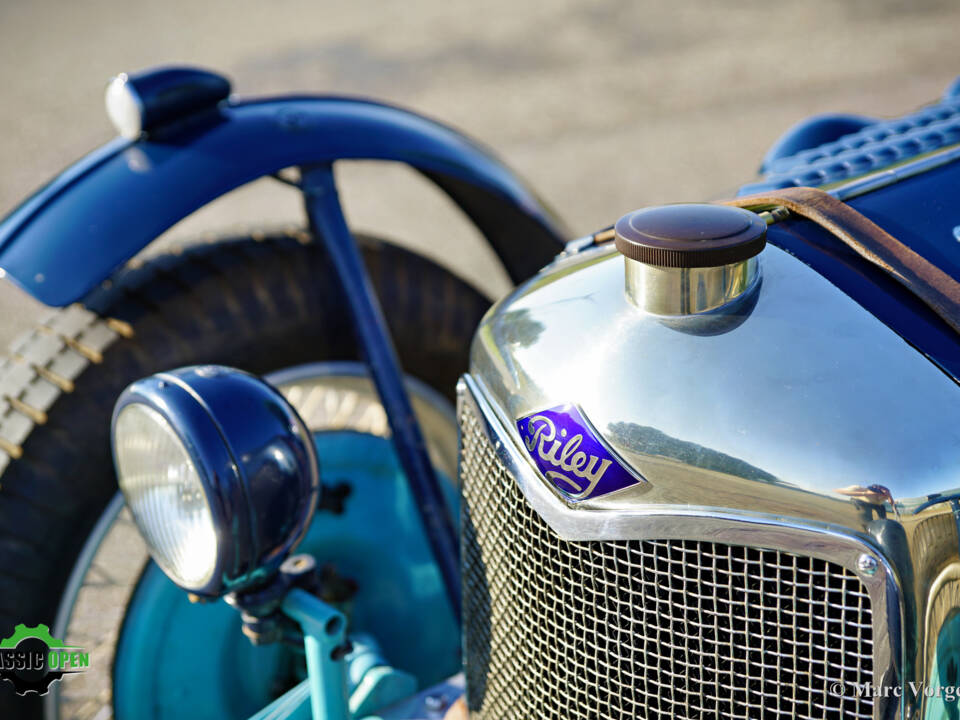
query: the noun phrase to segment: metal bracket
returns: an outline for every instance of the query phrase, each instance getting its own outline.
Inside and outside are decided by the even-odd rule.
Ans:
[[[331,164],[301,168],[301,183],[311,227],[323,241],[332,261],[349,307],[358,339],[388,419],[397,454],[419,511],[424,531],[441,574],[452,609],[458,622],[461,614],[458,537],[444,499],[439,481],[429,458],[424,440],[404,385],[399,362],[385,318],[365,268],[358,248],[344,218]]]
[[[391,667],[383,657],[374,638],[359,635],[354,642],[346,637],[347,622],[343,614],[304,589],[294,587],[288,590],[282,602],[282,616],[300,625],[306,660],[308,677],[251,718],[251,720],[278,720],[290,718],[311,718],[315,720],[348,720],[367,717],[379,709],[411,697],[417,692],[417,680],[413,675]]]
[[[253,716],[249,720],[307,719],[320,720],[351,720],[347,687],[347,667],[344,661],[349,645],[346,640],[346,619],[342,614],[305,590],[293,588],[288,591],[282,603],[282,611],[302,627],[308,674],[308,678]]]
[[[349,720],[350,715],[345,657],[348,646],[346,639],[346,619],[341,613],[304,590],[294,588],[286,596],[283,603],[283,612],[298,622],[303,630],[311,705],[314,720]]]

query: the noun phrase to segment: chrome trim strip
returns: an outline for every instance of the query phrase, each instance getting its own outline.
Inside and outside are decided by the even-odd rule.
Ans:
[[[960,158],[960,144],[952,147],[911,161],[901,166],[884,170],[867,175],[827,191],[839,200],[846,201],[854,197],[861,195],[947,164]]]
[[[629,509],[596,510],[566,503],[548,489],[548,482],[541,477],[529,458],[518,447],[490,402],[481,380],[465,374],[458,383],[458,416],[464,403],[471,403],[498,458],[514,478],[521,492],[531,506],[562,539],[570,541],[668,539],[699,540],[773,549],[817,558],[841,565],[858,576],[870,596],[873,613],[874,667],[874,687],[902,686],[903,650],[901,635],[903,606],[901,589],[892,565],[875,544],[869,540],[825,527],[811,527],[768,516],[728,514],[688,507],[638,505]],[[874,717],[878,720],[896,717],[907,708],[891,692],[891,698],[876,697]],[[877,560],[879,571],[870,576],[858,570],[858,559],[865,553]]]

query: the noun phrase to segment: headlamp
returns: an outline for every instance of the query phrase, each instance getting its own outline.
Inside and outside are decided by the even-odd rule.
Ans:
[[[119,398],[113,415],[113,451],[119,484],[135,521],[155,561],[176,584],[195,594],[216,596],[253,587],[269,579],[306,532],[320,489],[313,441],[301,418],[276,389],[245,372],[217,366],[198,366],[155,375],[133,383]]]

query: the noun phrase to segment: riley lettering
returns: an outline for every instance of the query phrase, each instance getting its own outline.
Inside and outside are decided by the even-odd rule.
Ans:
[[[577,434],[562,442],[568,433],[566,429],[560,429],[561,439],[556,439],[558,433],[555,424],[545,415],[537,415],[529,419],[528,428],[534,432],[524,440],[527,448],[532,454],[535,448],[538,455],[542,460],[550,464],[587,481],[587,487],[583,487],[568,476],[556,470],[549,470],[546,474],[554,480],[560,480],[570,485],[576,492],[584,497],[588,497],[611,464],[611,460],[601,460],[595,455],[590,455],[578,450],[583,440],[582,434]]]
[[[576,501],[606,494],[643,481],[640,477],[623,467],[601,441],[576,406],[570,404],[539,411],[516,422],[527,451],[545,477],[568,499]]]

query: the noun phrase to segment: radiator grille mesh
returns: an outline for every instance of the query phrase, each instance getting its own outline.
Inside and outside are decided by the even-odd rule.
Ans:
[[[779,551],[688,540],[570,542],[559,539],[528,505],[486,438],[469,403],[463,403],[460,417],[465,635],[468,703],[473,717],[480,720],[521,719],[741,718],[748,720],[795,718],[865,719],[873,716],[873,699],[857,697],[849,688],[873,680],[873,650],[870,600],[859,578],[838,564]],[[848,688],[845,697],[830,693],[836,681]]]

